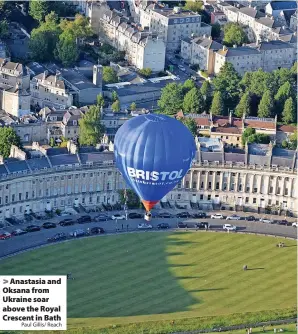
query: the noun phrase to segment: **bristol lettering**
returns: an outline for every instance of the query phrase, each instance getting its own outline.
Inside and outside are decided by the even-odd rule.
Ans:
[[[171,181],[182,178],[183,176],[183,168],[178,171],[165,172],[165,171],[160,172],[154,171],[147,171],[136,169],[131,167],[127,167],[128,176],[139,180],[150,181]]]

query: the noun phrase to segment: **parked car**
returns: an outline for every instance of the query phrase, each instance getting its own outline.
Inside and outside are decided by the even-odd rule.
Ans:
[[[293,222],[295,223],[292,223],[292,227],[298,228],[296,227],[298,227],[298,223],[297,222]]]
[[[138,229],[152,229],[153,228],[152,225],[144,223],[140,223],[142,224],[138,224]]]
[[[188,218],[192,216],[187,212],[182,212],[180,213],[179,213],[175,216],[178,218]]]
[[[185,72],[185,68],[181,65],[178,65],[178,67],[181,71]]]
[[[195,226],[195,228],[202,229],[208,229],[209,227],[209,223],[207,222],[199,222],[201,223],[196,223]]]
[[[14,236],[22,235],[27,233],[27,231],[21,229],[17,229],[11,232],[13,233],[10,233]]]
[[[91,227],[90,233],[93,234],[101,234],[105,233],[105,230],[101,227],[93,227],[92,229]]]
[[[211,215],[211,219],[224,219],[223,215],[221,214],[216,213],[216,214]]]
[[[170,225],[167,223],[161,223],[157,225],[157,228],[160,229],[166,229],[170,228]]]
[[[81,224],[86,223],[92,222],[91,221],[91,216],[87,215],[83,215],[85,216],[82,216],[77,219],[77,223]]]
[[[59,233],[55,235],[54,236],[47,239],[48,242],[53,242],[67,239],[67,235],[64,233]]]
[[[289,226],[293,225],[291,223],[284,219],[285,220],[281,220],[277,222],[277,224],[282,225]]]
[[[244,220],[249,221],[254,221],[257,219],[253,216],[248,216],[244,218],[246,219]]]
[[[224,224],[223,227],[224,230],[231,231],[236,231],[237,227],[234,225],[228,224]]]
[[[115,214],[111,216],[112,220],[124,220],[127,218],[123,215],[119,214]]]
[[[41,229],[41,227],[36,225],[30,225],[28,226],[27,226],[26,230],[27,232],[31,232],[40,231]]]
[[[166,212],[161,212],[163,213],[159,213],[157,216],[157,217],[162,218],[171,218],[172,216],[170,213]]]
[[[143,218],[143,215],[139,213],[131,212],[133,213],[129,213],[128,216],[129,219],[136,219]]]
[[[111,217],[106,214],[99,214],[98,216],[94,217],[94,220],[97,221],[108,221],[110,218]]]
[[[60,227],[61,226],[70,226],[75,224],[75,221],[71,219],[65,219],[59,222]]]
[[[200,212],[192,214],[192,217],[195,218],[207,218],[207,216],[205,212]]]
[[[177,225],[178,228],[188,228],[188,225],[186,223],[182,222],[178,222]]]
[[[86,234],[84,230],[82,229],[77,229],[69,233],[69,236],[72,237],[78,237],[85,236]]]
[[[3,240],[8,239],[12,237],[12,234],[8,232],[4,231],[5,232],[0,232],[0,240]]]
[[[56,224],[51,222],[47,222],[43,224],[42,227],[46,229],[56,228]]]
[[[241,217],[235,214],[229,216],[228,217],[227,215],[226,220],[240,220],[241,218]]]
[[[268,218],[260,218],[259,221],[264,223],[273,224],[273,220],[272,220]]]

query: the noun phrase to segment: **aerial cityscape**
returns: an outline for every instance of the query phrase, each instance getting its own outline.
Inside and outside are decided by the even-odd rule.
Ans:
[[[297,1],[241,0],[230,1],[216,0],[117,0],[15,1],[1,0],[0,5],[0,301],[0,333],[92,333],[135,334],[198,333],[297,333],[297,230],[298,220],[297,57]],[[35,319],[13,307],[25,302],[26,290],[7,298],[5,286],[10,277],[33,277],[32,293],[41,293],[32,306],[37,305]],[[48,301],[38,289],[43,277],[57,277],[57,284],[62,284],[58,277],[64,277],[67,305],[56,307],[53,302],[61,292],[49,293]]]

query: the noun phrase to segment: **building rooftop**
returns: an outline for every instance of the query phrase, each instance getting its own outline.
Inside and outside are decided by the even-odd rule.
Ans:
[[[250,117],[246,117],[244,121],[244,125],[245,127],[249,127],[263,129],[272,129],[270,130],[276,129],[276,125],[275,120],[274,118],[266,118]]]
[[[191,16],[200,17],[200,15],[196,13],[189,10],[185,10],[180,8],[181,7],[167,8],[156,5],[154,5],[152,9],[154,11],[162,15],[163,16],[170,18],[190,17]],[[174,9],[177,8],[177,11]]]
[[[294,48],[294,46],[288,43],[282,41],[276,40],[272,40],[274,41],[262,42],[255,46],[259,49],[257,50],[263,51],[277,49],[285,49]]]
[[[259,54],[261,53],[257,50],[250,47],[245,46],[241,46],[239,47],[226,48],[218,50],[217,53],[225,57],[246,56],[247,55]]]
[[[240,12],[251,17],[256,19],[257,18],[264,17],[265,15],[265,14],[256,9],[255,9],[252,7],[243,7],[239,9],[239,13]]]
[[[212,50],[218,50],[222,48],[223,46],[223,45],[211,39],[213,38],[209,37],[211,38],[206,38],[198,37],[193,40],[194,43],[201,46],[201,47]]]

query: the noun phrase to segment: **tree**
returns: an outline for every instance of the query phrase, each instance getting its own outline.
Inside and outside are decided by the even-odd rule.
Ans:
[[[289,141],[289,148],[294,150],[296,149],[298,145],[297,130],[291,135],[290,134]]]
[[[197,1],[187,0],[185,4],[184,9],[192,11],[199,13],[202,11],[203,1]]]
[[[285,101],[284,106],[284,107],[282,115],[282,119],[285,124],[289,124],[295,122],[296,118],[296,114],[295,105],[292,97],[290,97]]]
[[[215,91],[220,91],[222,95],[223,100],[226,106],[233,109],[237,104],[239,100],[240,89],[240,85],[239,85],[241,78],[230,62],[226,62],[221,68],[219,73],[215,79],[213,80],[213,84]]]
[[[133,111],[135,111],[137,108],[137,106],[135,102],[132,102],[130,106],[130,110]]]
[[[0,127],[0,153],[4,158],[8,158],[10,154],[10,150],[12,145],[14,145],[18,147],[21,147],[21,143],[20,138],[16,133],[14,129],[10,127]]]
[[[224,27],[224,39],[223,41],[225,45],[230,46],[236,45],[239,46],[243,44],[248,42],[248,39],[243,29],[238,23],[234,23],[230,22],[231,23],[227,23]]]
[[[197,134],[197,124],[194,119],[193,119],[189,117],[185,117],[180,119],[179,119],[189,130],[192,134],[194,136],[198,135]]]
[[[119,99],[118,95],[116,91],[112,91],[111,98],[112,96],[112,101],[114,102]]]
[[[56,145],[55,140],[53,137],[51,137],[49,143],[50,146],[53,147]]]
[[[121,101],[117,100],[114,102],[113,103],[111,107],[114,113],[115,112],[119,112],[120,110],[120,102]]]
[[[49,1],[41,0],[31,0],[29,6],[29,13],[33,18],[39,22],[42,22],[45,18],[45,17],[51,10],[51,6]]]
[[[191,90],[192,89],[196,87],[195,83],[192,79],[188,79],[184,82],[183,87],[183,93],[185,94]]]
[[[243,131],[242,136],[242,145],[244,146],[247,141],[248,137],[249,137],[255,134],[256,132],[254,128],[249,128],[251,127],[247,128]]]
[[[273,99],[270,91],[268,90],[266,90],[260,102],[258,109],[258,117],[264,118],[269,117],[271,116],[274,104],[273,103]]]
[[[140,200],[138,196],[133,190],[129,189],[127,189],[126,192],[126,199],[125,196],[125,191],[123,190],[119,190],[120,199],[120,203],[123,205],[126,203],[129,209],[134,208],[139,208],[140,204]]]
[[[168,83],[162,90],[161,96],[158,102],[158,106],[160,107],[162,113],[169,114],[167,115],[172,115],[174,114],[182,108],[183,104],[183,89],[182,85],[174,83]]]
[[[117,73],[116,72],[113,68],[106,66],[104,66],[103,69],[103,77],[102,77],[105,84],[117,83],[118,81]]]
[[[67,67],[70,66],[74,65],[79,56],[79,51],[75,39],[71,38],[63,33],[59,37],[59,41],[57,45],[56,57],[61,61],[63,65]]]
[[[274,98],[276,104],[276,108],[278,115],[279,113],[280,115],[284,108],[285,101],[293,95],[292,87],[289,81],[286,81],[278,90]]]
[[[211,107],[210,109],[210,113],[212,113],[212,115],[222,115],[223,113],[223,102],[222,95],[220,91],[216,91],[214,94],[212,101]]]
[[[58,24],[58,17],[53,11],[45,17],[45,22],[42,22],[38,28],[32,30],[30,39],[29,44],[30,51],[32,52],[32,56],[35,60],[43,62],[46,61],[52,61],[54,58],[54,50],[56,49],[56,45],[59,39],[59,36],[61,32],[60,28]]]
[[[139,72],[140,74],[146,77],[150,77],[152,75],[152,71],[151,68],[144,68],[143,70],[142,68]]]
[[[93,145],[93,146],[99,143],[104,134],[105,128],[103,124],[101,122],[101,115],[99,106],[92,105],[82,118],[79,121],[79,130],[80,128],[79,137],[79,141],[80,145]]]
[[[267,144],[271,143],[270,142],[270,136],[268,135],[263,134],[259,133],[255,133],[247,138],[247,142],[250,143]]]
[[[210,82],[207,80],[205,80],[202,85],[200,89],[200,91],[203,97],[204,101],[204,109],[205,111],[209,111],[210,106],[212,101],[212,88]]]
[[[93,32],[88,20],[89,19],[85,17],[82,15],[78,14],[75,16],[75,20],[72,21],[68,20],[62,20],[60,23],[60,27],[64,34],[70,38],[74,39],[79,41],[84,39],[93,35]]]
[[[105,102],[103,96],[100,94],[98,94],[97,97],[97,106],[101,107],[100,108],[104,106]]]
[[[257,70],[259,71],[252,72],[250,80],[250,85],[251,86],[247,87],[247,91],[249,91],[253,94],[260,98],[261,98],[265,91],[268,90],[273,94],[274,90],[273,85],[274,87],[274,79],[272,74],[270,73],[265,72],[261,69]]]
[[[183,108],[184,112],[189,113],[201,113],[203,110],[204,105],[204,101],[202,96],[199,90],[195,87],[194,86],[184,97],[183,104]]]
[[[238,117],[242,118],[243,115],[249,116],[250,114],[250,100],[251,102],[250,93],[248,92],[244,94],[243,95],[240,100],[240,101],[235,110],[235,115]]]
[[[221,37],[220,36],[221,32],[221,28],[219,24],[217,23],[210,25],[212,26],[211,35],[213,39]]]
[[[291,85],[293,85],[295,80],[293,79],[291,70],[287,68],[281,68],[274,71],[273,72],[274,82],[275,86],[274,87],[276,90],[285,83],[289,81]]]
[[[297,69],[298,71],[298,64],[296,61],[291,68],[290,70],[292,77],[294,80],[295,81],[297,82],[297,77],[298,73]]]

